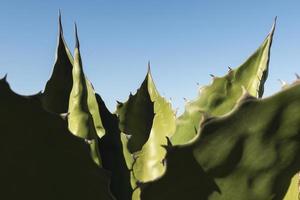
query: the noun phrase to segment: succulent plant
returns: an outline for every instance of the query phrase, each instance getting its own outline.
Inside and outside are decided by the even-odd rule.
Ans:
[[[84,142],[84,140],[71,134],[68,129],[68,125],[66,117],[61,115],[47,112],[43,107],[39,99],[41,94],[30,96],[20,96],[12,91],[4,78],[0,82],[0,112],[1,128],[0,153],[1,157],[0,176],[1,188],[0,199],[31,199],[35,200],[42,199],[48,200],[59,199],[94,199],[113,200],[114,198],[109,190],[110,176],[108,171],[99,167],[94,163],[89,154],[89,145]]]
[[[163,174],[165,170],[165,165],[163,162],[166,152],[162,145],[166,145],[167,143],[166,137],[171,137],[175,130],[175,115],[171,107],[171,104],[161,97],[155,87],[150,71],[150,62],[148,65],[148,72],[140,88],[135,95],[131,95],[126,103],[119,103],[117,110],[117,113],[119,117],[120,130],[122,131],[122,140],[125,148],[124,151],[128,160],[127,165],[131,172],[131,183],[134,190],[133,199],[139,199],[140,188],[139,187],[139,182],[147,182],[155,179]]]
[[[248,200],[253,199],[261,200],[272,199],[283,199],[291,178],[295,174],[300,170],[300,160],[298,155],[300,152],[299,140],[300,126],[299,122],[300,118],[300,86],[298,82],[296,85],[268,98],[261,100],[255,98],[247,93],[244,93],[238,104],[231,113],[223,117],[203,118],[201,125],[201,130],[190,144],[175,146],[170,145],[166,146],[168,153],[166,158],[168,162],[166,173],[161,178],[154,181],[145,186],[141,195],[142,199],[193,199],[193,197],[212,200],[221,199],[223,200],[236,199]]]
[[[172,143],[177,144],[184,144],[192,139],[195,135],[194,130],[198,131],[200,121],[203,115],[204,114],[214,116],[221,116],[231,111],[235,106],[243,92],[243,89],[247,91],[252,95],[256,97],[262,97],[264,90],[264,84],[267,78],[271,46],[276,23],[276,19],[269,34],[261,45],[241,66],[234,70],[233,71],[230,67],[227,75],[223,77],[213,77],[213,81],[211,85],[207,86],[201,88],[200,94],[196,100],[189,102],[186,106],[185,111],[176,121],[176,131],[172,139]]]
[[[241,65],[235,69],[229,68],[228,74],[222,77],[214,77],[210,85],[203,87],[198,98],[188,103],[183,114],[177,118],[170,102],[161,96],[155,86],[148,62],[148,71],[144,80],[135,94],[131,94],[125,103],[118,102],[116,113],[110,112],[99,94],[95,93],[93,86],[84,73],[76,25],[75,28],[76,45],[73,57],[64,39],[61,19],[59,15],[58,44],[53,72],[42,93],[30,96],[22,96],[15,93],[10,89],[5,76],[0,82],[0,107],[1,131],[3,138],[0,142],[0,154],[3,162],[0,167],[1,199],[49,199],[154,200],[196,199],[211,200],[252,200],[283,199],[288,200],[298,198],[298,186],[300,166],[298,155],[300,151],[300,88],[299,79],[290,85],[286,84],[280,92],[267,98],[261,99],[268,72],[271,46],[276,23],[276,19],[270,32],[258,49]]]

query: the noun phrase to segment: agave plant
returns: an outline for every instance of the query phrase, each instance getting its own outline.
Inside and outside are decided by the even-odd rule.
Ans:
[[[172,108],[171,103],[161,96],[155,86],[148,62],[148,71],[144,80],[135,94],[131,94],[126,102],[118,102],[116,113],[111,113],[106,107],[100,95],[95,92],[93,86],[84,73],[77,30],[75,25],[76,46],[73,57],[64,39],[61,19],[59,15],[58,44],[53,72],[42,93],[30,96],[21,96],[11,90],[5,76],[0,82],[1,131],[3,138],[0,143],[1,166],[0,175],[3,187],[1,193],[2,199],[53,199],[150,200],[187,199],[228,200],[237,199],[241,200],[294,199],[298,198],[298,178],[297,173],[300,169],[300,161],[298,157],[300,150],[300,85],[298,80],[268,98],[261,99],[268,72],[271,47],[276,23],[276,19],[270,32],[257,50],[241,65],[235,69],[230,69],[224,77],[214,77],[211,84],[202,88],[199,96],[193,101],[187,103],[183,114],[177,117]]]

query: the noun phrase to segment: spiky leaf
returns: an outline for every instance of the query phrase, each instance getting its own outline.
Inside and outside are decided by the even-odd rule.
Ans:
[[[135,154],[136,158],[133,168],[135,178],[142,182],[147,182],[156,178],[162,175],[165,169],[164,163],[161,161],[164,159],[166,152],[162,145],[167,145],[167,138],[171,137],[175,130],[175,115],[173,111],[170,103],[164,98],[160,96],[155,86],[152,78],[150,72],[147,75],[148,86],[148,90],[150,95],[151,101],[154,102],[154,113],[155,113],[151,130],[149,138],[140,151]]]
[[[195,100],[187,104],[185,108],[185,112],[177,119],[176,131],[172,139],[172,143],[177,144],[185,144],[193,138],[195,137],[194,130],[198,130],[200,121],[204,113],[207,113],[213,116],[220,116],[225,114],[232,110],[235,105],[242,94],[242,88],[244,88],[252,95],[258,97],[262,97],[264,84],[267,77],[268,68],[271,44],[272,44],[272,39],[275,28],[275,22],[270,33],[259,48],[240,66],[234,70],[230,69],[227,75],[223,77],[214,77],[212,84],[201,89],[200,96]]]
[[[72,72],[73,82],[73,86],[70,95],[69,103],[69,107],[68,126],[71,132],[75,135],[82,138],[86,139],[90,146],[91,155],[94,161],[101,167],[101,161],[100,154],[98,148],[98,144],[96,128],[93,117],[91,113],[91,104],[96,107],[92,107],[93,109],[98,108],[98,106],[94,92],[90,89],[91,87],[90,83],[86,79],[84,75],[80,53],[79,47],[79,43],[76,29],[76,46],[74,56],[74,64]],[[98,109],[93,111],[99,113]]]
[[[196,196],[198,199],[219,200],[230,200],[234,199],[245,200],[266,200],[268,199],[279,200],[283,199],[284,195],[288,188],[290,180],[300,169],[300,83],[264,100],[258,100],[254,98],[243,98],[234,111],[223,117],[208,120],[203,122],[200,134],[192,143],[182,146],[175,146],[169,149],[167,157],[167,170],[164,176],[145,187],[141,195],[143,200],[152,199],[161,200],[192,199]]]
[[[130,106],[134,107],[134,109],[139,110],[139,113],[143,115],[148,115],[150,119],[154,116],[153,121],[149,130],[144,128],[146,130],[150,132],[150,134],[141,132],[138,134],[144,134],[144,138],[148,140],[139,143],[143,145],[141,150],[136,152],[132,155],[124,148],[124,154],[127,159],[127,164],[129,168],[132,168],[131,180],[131,184],[134,189],[133,199],[139,199],[139,195],[140,191],[138,182],[146,182],[154,179],[160,176],[164,173],[165,169],[164,163],[160,161],[164,159],[166,152],[162,145],[166,145],[167,143],[166,137],[171,137],[175,130],[175,116],[170,103],[160,96],[155,86],[149,70],[145,79],[136,95],[130,97]],[[120,121],[130,121],[125,118],[130,116],[133,123],[132,124],[133,130],[136,130],[134,126],[142,126],[139,115],[127,116],[123,115],[120,119]],[[126,149],[127,143],[131,140],[122,133],[122,142]],[[145,104],[148,103],[148,108],[141,107],[140,99],[143,99]],[[121,106],[122,110],[126,104],[125,104]],[[144,124],[144,127],[149,126],[148,124]],[[121,113],[119,107],[118,113]],[[133,138],[136,135],[132,135]]]
[[[88,145],[81,139],[71,134],[68,129],[66,120],[63,120],[59,115],[46,112],[43,108],[39,100],[39,96],[20,96],[12,92],[7,84],[4,80],[0,81],[0,117],[1,125],[0,156],[1,160],[0,171],[0,180],[1,188],[0,199],[14,199],[51,200],[55,199],[92,200],[98,199],[105,200],[113,200],[109,190],[109,173],[105,170],[98,167],[90,157]]]
[[[56,55],[56,59],[51,77],[47,83],[41,99],[43,103],[44,108],[49,111],[55,113],[64,113],[68,112],[70,94],[73,86],[73,81],[72,72],[74,60],[66,44],[63,36],[63,32],[61,20],[61,15],[59,15],[59,28],[58,43]],[[86,78],[86,82],[88,94],[87,96],[88,100],[88,106],[94,122],[95,127],[97,134],[100,138],[104,136],[105,132],[98,109],[98,106],[93,88],[91,83]]]
[[[148,89],[148,75],[134,96],[130,94],[128,101],[124,103],[119,103],[117,108],[117,112],[119,120],[119,126],[121,131],[126,134],[131,136],[128,142],[128,148],[130,152],[135,152],[141,149],[144,144],[148,139],[152,125],[154,114],[153,102],[151,100]]]
[[[51,112],[58,113],[66,113],[68,109],[69,100],[69,96],[71,91],[73,82],[72,77],[73,59],[71,54],[65,42],[63,35],[63,31],[61,21],[61,16],[59,16],[59,27],[58,44],[56,52],[56,57],[54,66],[52,74],[45,87],[42,97],[41,97],[43,105],[45,109]]]

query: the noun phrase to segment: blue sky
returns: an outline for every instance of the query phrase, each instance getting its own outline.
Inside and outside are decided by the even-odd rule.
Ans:
[[[6,74],[13,90],[21,94],[32,94],[42,90],[51,73],[54,60],[57,35],[57,21],[58,9],[62,11],[65,37],[71,50],[74,48],[74,20],[78,24],[84,68],[86,74],[92,82],[96,90],[103,98],[110,109],[115,110],[116,100],[125,101],[130,92],[135,92],[144,78],[147,70],[147,61],[151,61],[152,74],[157,87],[161,94],[168,98],[172,98],[173,107],[182,109],[184,105],[183,98],[192,99],[196,97],[198,89],[197,83],[205,85],[211,82],[209,74],[220,76],[225,74],[228,66],[235,67],[239,65],[258,47],[270,30],[274,17],[279,16],[271,54],[269,78],[266,83],[265,96],[272,94],[280,89],[279,78],[288,82],[295,79],[294,72],[300,72],[300,0],[253,0],[249,1],[231,0],[222,1],[218,0],[188,0],[184,1],[174,0],[128,0],[118,1],[114,0],[64,1],[35,1],[31,0],[21,1],[0,1],[0,77]]]

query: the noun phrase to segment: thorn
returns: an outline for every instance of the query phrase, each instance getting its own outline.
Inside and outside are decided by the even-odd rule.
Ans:
[[[167,144],[165,145],[161,145],[161,147],[163,147],[166,151],[170,151],[168,150],[172,149],[173,146],[169,138],[169,137],[166,136],[167,142]]]
[[[64,34],[63,33],[62,23],[61,16],[61,11],[59,8],[59,14],[58,18],[59,30],[60,35]]]
[[[167,141],[167,145],[168,147],[172,147],[173,146],[169,137],[167,135],[166,137]]]
[[[278,80],[281,84],[282,87],[284,87],[288,84],[286,82],[281,80],[282,79],[278,79]]]
[[[128,140],[133,136],[131,135],[125,134],[125,136],[127,139]]]
[[[228,67],[228,70],[231,71],[232,71],[232,69],[229,65]]]
[[[161,160],[162,165],[165,166],[166,166],[166,158],[165,158]]]
[[[118,105],[119,106],[123,106],[123,103],[117,100],[116,101]]]
[[[216,77],[212,74],[209,75],[213,78],[214,78]]]
[[[7,74],[8,76],[7,72],[2,79],[3,81],[7,82]]]
[[[188,99],[184,97],[183,96],[183,100],[186,102],[188,102]]]
[[[75,48],[79,49],[80,47],[78,36],[77,26],[76,22],[74,23],[75,29],[75,39],[76,41]]]
[[[84,140],[86,143],[91,145],[93,141],[85,138]]]
[[[69,114],[70,113],[62,113],[60,114],[59,114],[62,119],[65,120],[66,120]]]
[[[151,72],[151,68],[150,59],[148,62],[147,68],[148,66],[147,72],[150,73]]]
[[[277,16],[275,16],[273,24],[271,30],[269,34],[273,34],[275,30],[277,22]]]
[[[196,85],[199,86],[200,86],[199,82],[197,82]]]
[[[93,90],[95,91],[94,86],[88,79],[87,82],[88,80]]]
[[[295,73],[296,78],[299,79],[300,79],[300,78],[299,74]]]

